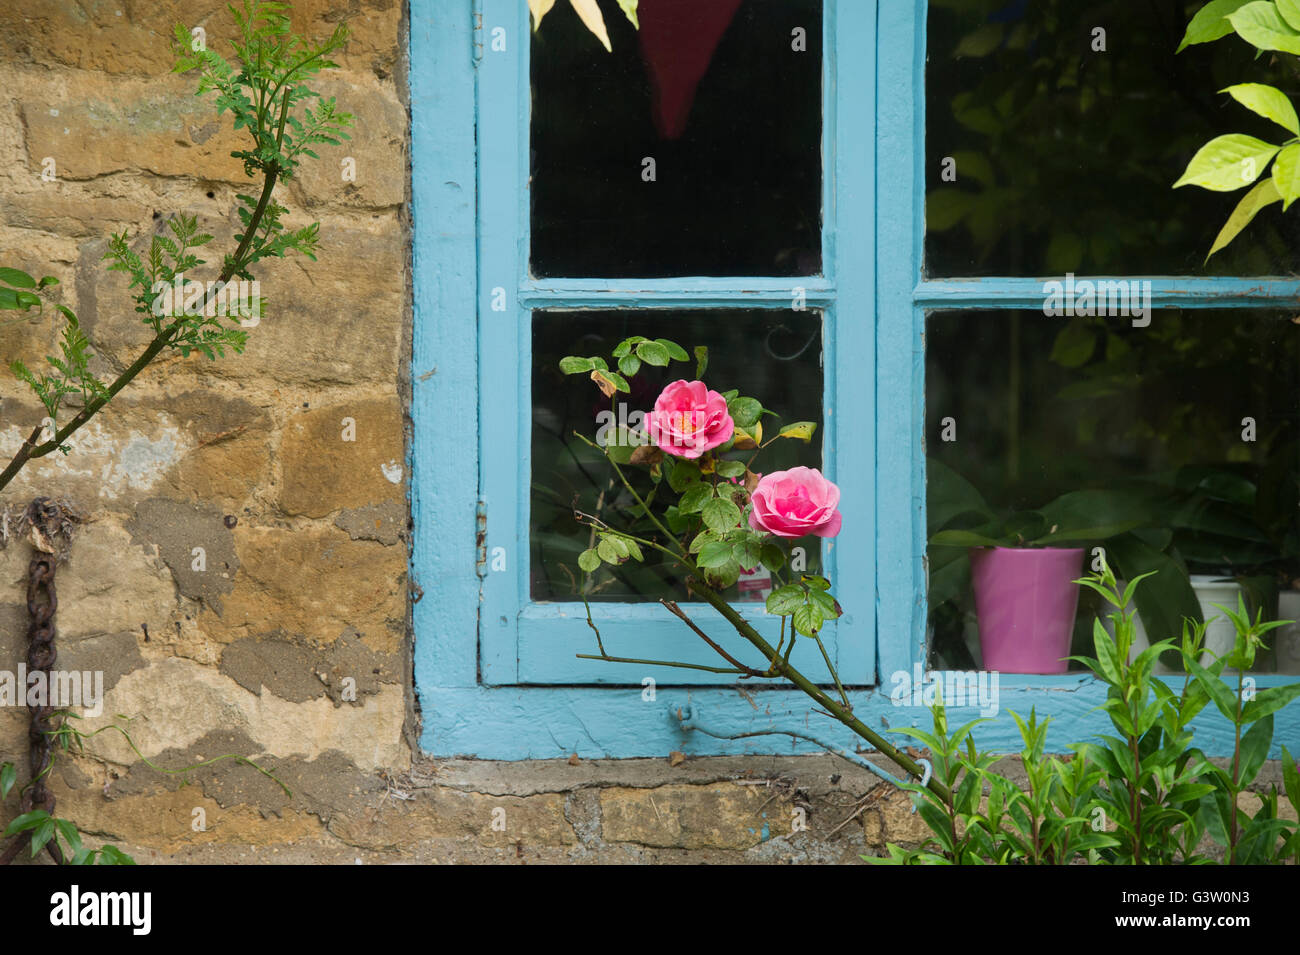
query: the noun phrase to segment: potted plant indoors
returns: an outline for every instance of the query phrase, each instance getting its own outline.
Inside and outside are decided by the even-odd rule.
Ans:
[[[966,585],[974,592],[983,668],[1018,673],[1057,674],[1066,672],[1079,596],[1076,580],[1084,571],[1085,551],[1098,545],[1106,549],[1107,558],[1131,577],[1157,570],[1138,609],[1159,632],[1176,632],[1184,616],[1196,617],[1198,607],[1185,575],[1167,551],[1167,541],[1155,525],[1167,510],[1168,494],[1160,486],[1142,481],[1105,489],[1087,489],[1068,492],[1036,510],[998,514],[969,482],[939,460],[929,459],[927,476],[931,606],[956,597]]]

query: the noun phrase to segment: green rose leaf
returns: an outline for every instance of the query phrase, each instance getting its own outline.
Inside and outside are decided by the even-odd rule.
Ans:
[[[585,572],[590,573],[595,571],[601,565],[601,559],[596,549],[587,549],[580,554],[578,560],[579,567]]]
[[[805,591],[799,585],[789,584],[774,590],[766,600],[766,609],[768,613],[786,617],[805,604]]]
[[[741,514],[739,507],[730,500],[719,498],[713,498],[706,503],[702,510],[702,515],[706,525],[719,534],[725,533],[733,529],[740,522]]]
[[[699,513],[714,496],[713,486],[703,482],[699,482],[686,489],[678,505],[679,511],[684,514]]]
[[[697,560],[698,566],[703,569],[722,567],[732,560],[732,546],[722,541],[713,540],[705,544],[700,551]]]
[[[781,428],[777,434],[781,437],[797,439],[810,443],[817,427],[815,422],[802,421],[789,424]]]
[[[841,612],[838,604],[832,596],[827,592],[819,590],[811,590],[808,594],[808,602],[816,607],[826,619],[837,619]]]
[[[762,405],[757,399],[746,397],[736,397],[728,400],[728,411],[737,427],[748,430],[757,422],[762,413]]]
[[[1227,134],[1215,138],[1201,147],[1189,163],[1182,177],[1174,183],[1174,188],[1190,184],[1214,191],[1232,191],[1256,181],[1269,161],[1281,148],[1245,134]]]
[[[683,361],[690,360],[687,352],[679,345],[667,339],[659,338],[654,341],[666,350],[672,360]]]
[[[700,381],[703,377],[708,365],[708,350],[707,346],[697,346],[693,349],[696,361],[696,379]]]
[[[759,541],[752,538],[748,538],[735,544],[732,549],[733,557],[744,570],[752,570],[761,564],[761,545]]]
[[[632,376],[638,372],[642,363],[641,359],[633,355],[628,355],[619,358],[618,363],[618,368],[623,375]]]
[[[1276,7],[1278,12],[1289,27],[1300,32],[1300,0],[1276,0]]]
[[[779,545],[771,541],[762,544],[760,556],[763,566],[773,572],[779,571],[785,563],[785,553]]]
[[[6,798],[14,785],[16,780],[16,769],[14,764],[6,762],[0,765],[0,800]]]
[[[716,470],[719,475],[725,478],[739,477],[745,473],[746,467],[742,461],[719,461],[716,466]]]
[[[699,553],[708,543],[718,540],[717,535],[712,531],[706,528],[699,533],[692,541],[689,547],[689,553]]]
[[[830,587],[830,582],[827,578],[816,575],[801,575],[802,582],[807,585],[810,589],[818,591],[827,591]]]
[[[700,480],[700,472],[698,464],[693,461],[673,456],[665,456],[665,467],[671,460],[671,468],[668,472],[668,480],[670,488],[675,492],[682,493],[693,483]]]
[[[560,369],[565,375],[577,374],[591,371],[596,367],[592,359],[574,356],[568,356],[560,360]]]
[[[607,563],[612,564],[619,564],[626,558],[626,554],[622,554],[610,538],[602,538],[599,542],[596,549],[600,558]]]
[[[810,637],[815,635],[821,628],[824,622],[824,615],[819,607],[811,603],[804,603],[793,611],[792,618],[792,623],[796,631]]]
[[[662,345],[654,341],[646,341],[636,345],[636,355],[648,364],[659,367],[667,366],[670,360],[668,350]]]

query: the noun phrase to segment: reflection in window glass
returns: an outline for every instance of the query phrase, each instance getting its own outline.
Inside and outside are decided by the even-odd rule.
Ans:
[[[926,428],[929,530],[988,528],[983,506],[1000,516],[1038,510],[1069,492],[1096,491],[1083,511],[1060,508],[1062,525],[1141,520],[1128,531],[1086,546],[1104,545],[1110,563],[1132,575],[1161,566],[1163,575],[1194,575],[1199,595],[1214,580],[1229,579],[1270,618],[1290,619],[1300,608],[1300,328],[1289,311],[1154,310],[1146,327],[1135,327],[1133,318],[1047,318],[1040,312],[935,312],[927,317]],[[930,547],[931,652],[938,663],[965,669],[980,660],[968,555],[961,547]],[[1073,653],[1091,652],[1091,621],[1101,607],[1086,589],[1080,597]],[[1300,637],[1290,630],[1276,636],[1278,669],[1300,673]],[[1048,531],[1020,513],[1025,536]],[[1202,599],[1210,616],[1222,615],[1207,604],[1224,601],[1224,591]],[[1275,661],[1266,655],[1255,668],[1268,671]]]
[[[811,275],[821,270],[821,0],[784,0],[780,3],[733,0],[659,0],[639,8],[640,30],[634,30],[612,0],[600,3],[614,49],[607,53],[584,27],[567,2],[555,5],[531,40],[531,268],[538,277],[664,277],[682,275]]]
[[[677,566],[647,550],[645,563],[628,562],[616,568],[604,565],[587,580],[577,565],[578,554],[592,546],[591,531],[574,522],[575,508],[643,537],[658,540],[664,537],[650,522],[635,515],[636,504],[598,452],[574,436],[575,431],[591,439],[602,426],[638,428],[640,413],[649,410],[667,383],[697,377],[694,359],[660,368],[644,365],[630,381],[631,392],[606,399],[586,375],[563,376],[557,367],[564,356],[608,356],[623,339],[633,335],[671,339],[693,356],[696,346],[708,347],[708,364],[702,380],[714,391],[740,390],[741,395],[756,397],[782,418],[763,416],[764,432],[770,436],[783,423],[822,419],[822,319],[818,313],[777,310],[695,311],[642,310],[637,312],[545,311],[533,314],[533,403],[531,501],[531,593],[533,600],[578,600],[585,589],[590,600],[645,601],[686,598],[684,579]],[[820,429],[810,445],[797,440],[781,440],[762,450],[750,465],[759,474],[799,466],[822,467]],[[656,488],[647,465],[630,464],[623,470],[643,498]],[[810,573],[819,565],[819,539],[811,537],[791,542],[805,548]],[[745,593],[762,591],[763,580],[745,579]],[[725,457],[748,461],[754,451],[730,451]],[[698,529],[693,522],[680,531],[687,544]],[[731,588],[730,599],[744,599],[739,588]],[[658,494],[672,495],[665,486]]]
[[[926,271],[929,276],[1201,273],[1253,275],[1292,273],[1300,240],[1300,218],[1265,209],[1242,236],[1203,265],[1213,240],[1244,192],[1212,193],[1193,187],[1171,188],[1196,150],[1213,137],[1238,131],[1281,144],[1289,135],[1217,91],[1243,81],[1273,84],[1294,97],[1300,88],[1289,56],[1268,54],[1256,60],[1253,49],[1234,35],[1175,53],[1188,21],[1203,1],[1143,2],[1124,0],[967,0],[929,4],[926,146],[927,206]]]

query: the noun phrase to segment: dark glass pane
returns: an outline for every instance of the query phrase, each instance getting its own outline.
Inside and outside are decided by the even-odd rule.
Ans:
[[[926,443],[930,475],[927,505],[931,533],[942,527],[986,527],[969,494],[944,476],[956,474],[999,516],[1041,509],[1068,491],[1104,491],[1063,523],[1086,527],[1132,510],[1146,522],[1122,537],[1091,541],[1086,549],[1105,543],[1108,559],[1120,569],[1163,553],[1173,573],[1238,580],[1249,602],[1257,601],[1269,619],[1276,611],[1278,590],[1300,589],[1300,332],[1291,311],[1155,310],[1145,329],[1119,318],[1047,318],[1040,312],[936,312],[927,318]],[[930,554],[932,653],[946,664],[966,669],[978,647],[968,562],[961,548],[931,547]],[[1073,653],[1091,652],[1091,622],[1102,607],[1086,589],[1080,597]]]
[[[786,422],[822,419],[822,321],[819,313],[772,310],[720,311],[639,311],[538,311],[533,316],[533,408],[531,502],[531,595],[534,600],[580,600],[585,577],[577,565],[578,554],[592,546],[591,530],[575,523],[574,508],[642,537],[662,541],[664,536],[649,521],[634,516],[635,500],[620,484],[600,453],[573,436],[575,431],[592,440],[603,424],[639,426],[633,412],[649,412],[664,386],[675,380],[696,378],[695,362],[672,362],[666,369],[644,365],[630,381],[631,392],[607,400],[586,375],[562,376],[557,365],[564,356],[603,356],[608,361],[613,348],[630,335],[674,340],[691,354],[701,344],[710,350],[703,382],[719,394],[736,388],[782,416],[762,418],[766,435]],[[678,567],[647,550],[644,565],[630,561],[619,567],[602,566],[586,585],[591,600],[647,601],[688,596]],[[751,467],[760,474],[799,466],[822,467],[820,428],[809,445],[797,440],[779,440],[760,452]],[[640,496],[648,495],[656,486],[647,467],[630,465],[623,469]],[[805,548],[809,568],[819,566],[819,539],[811,537],[791,542]],[[724,456],[746,462],[754,451],[730,451]],[[658,493],[660,501],[677,499],[666,485]],[[744,590],[756,594],[763,582],[752,578]],[[698,529],[692,525],[680,535],[688,543]],[[745,599],[737,588],[731,588],[730,599]]]
[[[1245,133],[1279,145],[1291,136],[1217,91],[1248,81],[1276,85],[1294,98],[1300,91],[1293,57],[1272,53],[1256,59],[1254,49],[1234,35],[1175,53],[1190,18],[1204,0],[966,0],[960,3],[930,3],[928,31],[926,145],[927,206],[926,273],[931,276],[1103,274],[1282,274],[1294,271],[1300,239],[1300,216],[1282,214],[1280,203],[1263,211],[1229,247],[1203,264],[1218,232],[1246,189],[1221,194],[1192,186],[1171,189],[1200,145],[1221,134]],[[944,181],[945,156],[956,160],[956,181]]]
[[[709,0],[660,0],[640,7],[640,31],[634,30],[612,0],[600,2],[614,50],[608,54],[586,29],[567,3],[557,3],[533,37],[531,61],[531,269],[539,277],[663,277],[685,275],[811,275],[821,270],[821,0]],[[653,160],[653,181],[647,181],[646,159]]]

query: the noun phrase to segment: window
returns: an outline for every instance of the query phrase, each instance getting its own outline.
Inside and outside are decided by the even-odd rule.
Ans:
[[[450,0],[412,0],[411,61],[416,310],[412,366],[415,672],[426,752],[494,758],[817,751],[816,743],[738,733],[810,727],[831,745],[857,745],[796,691],[700,674],[579,659],[596,648],[571,576],[580,544],[564,514],[576,500],[595,507],[602,491],[565,435],[593,419],[592,395],[554,372],[563,354],[591,354],[631,333],[708,345],[798,415],[820,418],[824,468],[843,490],[844,532],[819,554],[846,609],[833,634],[835,656],[858,715],[876,725],[912,724],[928,716],[890,701],[897,675],[965,666],[964,606],[950,603],[940,620],[928,602],[926,454],[971,474],[999,504],[1073,485],[1085,463],[1102,472],[1196,463],[1209,433],[1199,426],[1155,445],[1113,425],[1114,408],[1148,400],[1121,377],[1142,329],[1044,318],[1044,277],[1120,275],[1151,283],[1152,323],[1172,349],[1161,356],[1176,380],[1178,341],[1221,342],[1235,355],[1269,353],[1278,381],[1231,381],[1181,398],[1215,405],[1217,428],[1233,403],[1267,402],[1271,433],[1284,434],[1295,422],[1295,325],[1283,321],[1300,300],[1297,282],[1231,278],[1280,271],[1292,221],[1275,215],[1258,240],[1200,270],[1208,226],[1227,214],[1209,197],[1172,193],[1166,167],[1218,120],[1187,104],[1185,126],[1168,106],[1164,64],[1122,48],[1144,34],[1136,4],[934,4],[865,0],[717,3],[735,15],[702,25],[688,53],[674,37],[633,31],[612,2],[602,4],[614,51],[606,54],[561,2],[534,37],[523,0]],[[709,661],[706,647],[653,601],[681,583],[653,566],[601,579],[590,603],[611,655]],[[1010,746],[1018,739],[1007,709],[1052,713],[1055,748],[1098,729],[1099,690],[1087,675],[1002,676],[998,718],[980,729],[982,746]],[[1202,96],[1236,67],[1220,53],[1183,66],[1177,96]],[[1055,457],[1043,443],[1066,433],[1098,442]],[[937,422],[954,416],[965,444],[940,448]],[[676,714],[687,707],[718,734],[683,733]],[[743,352],[713,318],[723,311],[746,331]],[[1087,52],[1096,26],[1107,28],[1107,60]],[[692,615],[727,646],[719,619],[692,607]],[[657,43],[694,63],[665,69]],[[767,626],[760,604],[737,603],[758,627]],[[1024,487],[1001,480],[1017,460]],[[956,180],[943,178],[945,158],[955,159]]]

